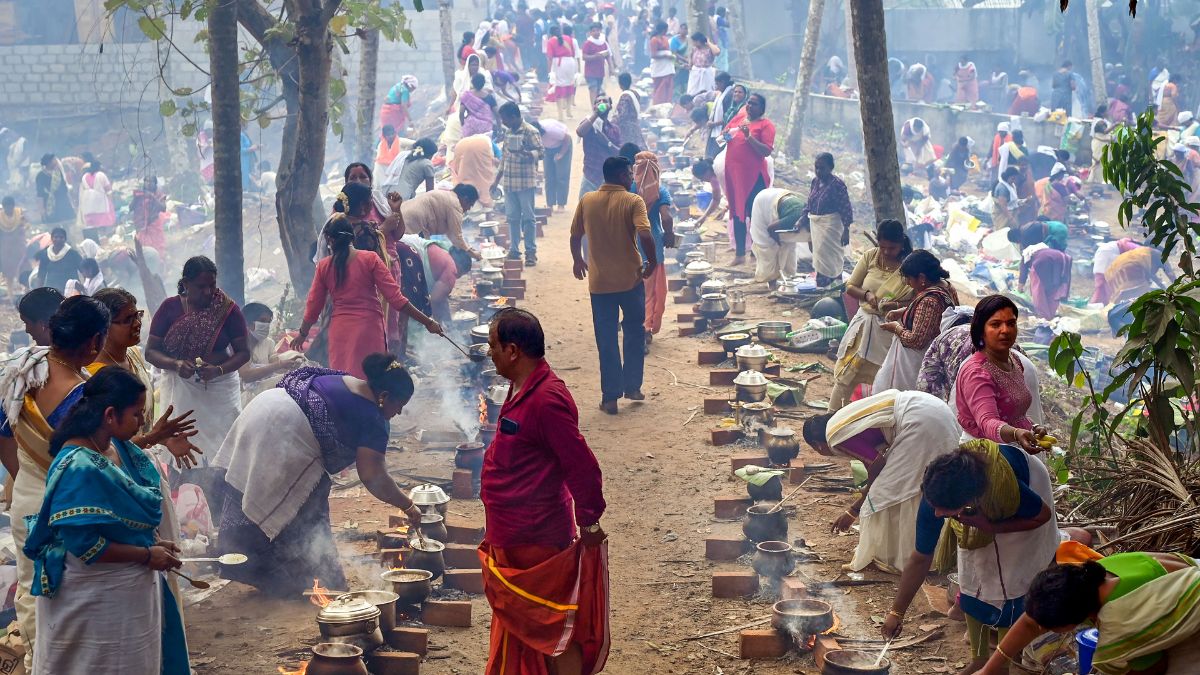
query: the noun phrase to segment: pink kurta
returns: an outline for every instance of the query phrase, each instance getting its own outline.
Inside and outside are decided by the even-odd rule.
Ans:
[[[1000,443],[999,430],[1004,424],[1023,429],[1032,429],[1032,423],[1027,415],[1032,403],[1032,394],[1025,382],[1023,365],[1017,357],[1010,355],[1013,371],[1006,372],[989,361],[985,352],[979,351],[967,359],[960,368],[956,385],[956,402],[958,421],[966,433],[975,438],[985,438]]]
[[[304,319],[306,325],[316,322],[328,299],[332,299],[332,312],[328,328],[329,366],[360,378],[366,377],[360,364],[368,354],[386,351],[383,309],[379,300],[380,294],[396,310],[408,304],[397,283],[383,261],[374,253],[355,250],[347,263],[346,275],[341,285],[337,285],[332,255],[318,262],[313,282],[307,298]]]

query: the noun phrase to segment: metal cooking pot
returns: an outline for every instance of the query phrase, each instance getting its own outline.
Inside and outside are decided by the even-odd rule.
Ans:
[[[716,279],[709,279],[702,283],[700,287],[701,294],[717,293],[722,294],[727,294],[728,285],[724,281]],[[702,250],[700,252],[702,256],[706,255]]]
[[[439,578],[445,570],[445,564],[443,554],[446,546],[440,542],[430,539],[419,540],[415,539],[410,541],[410,552],[406,560],[407,567],[411,569],[421,569],[431,572],[433,580]]]
[[[490,332],[490,324],[481,324],[472,327],[470,331],[470,340],[472,345],[487,344]]]
[[[799,454],[799,441],[793,429],[782,427],[775,428],[764,428],[759,430],[759,442],[766,449],[770,462],[775,466],[788,466]]]
[[[740,347],[736,350],[735,355],[737,366],[739,371],[755,371],[764,372],[768,360],[769,354],[768,350],[760,344],[748,344]]]
[[[347,642],[361,647],[367,652],[382,646],[384,642],[379,624],[381,613],[380,609],[363,598],[350,594],[344,594],[335,599],[318,613],[317,620],[322,637],[332,641]]]
[[[787,340],[787,334],[792,331],[792,323],[784,321],[766,321],[758,324],[757,329],[757,333],[760,340],[781,342]]]
[[[737,400],[745,402],[757,402],[765,400],[768,380],[762,373],[757,371],[748,370],[740,372],[734,381],[737,394]]]
[[[724,317],[729,311],[729,305],[727,301],[727,296],[723,293],[709,293],[701,296],[701,301],[698,308],[699,313],[707,319],[719,319]]]
[[[431,594],[432,573],[426,570],[410,569],[388,570],[382,574],[382,579],[392,584],[393,591],[398,595],[398,601],[406,605],[420,604]]]
[[[738,420],[747,431],[769,427],[774,423],[774,409],[773,404],[767,401],[740,403]]]
[[[424,510],[428,512],[431,507],[444,516],[450,499],[443,489],[435,485],[426,483],[413,488],[410,492],[410,497],[414,503],[419,506]]]
[[[378,590],[368,590],[366,591],[352,591],[350,595],[360,597],[378,608],[381,612],[379,622],[381,632],[386,634],[396,627],[395,607],[400,595],[392,591]]]
[[[493,282],[494,285],[499,286],[503,281],[503,269],[499,267],[486,266],[481,268],[480,272],[483,279]]]
[[[498,221],[486,221],[479,224],[479,233],[481,237],[492,238],[498,233]]]
[[[742,346],[750,344],[751,340],[749,333],[739,332],[719,336],[718,339],[726,353],[732,353]]]

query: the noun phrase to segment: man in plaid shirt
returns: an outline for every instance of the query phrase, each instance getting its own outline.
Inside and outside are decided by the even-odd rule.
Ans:
[[[543,152],[541,137],[536,128],[524,121],[517,103],[509,101],[498,109],[501,123],[494,140],[501,152],[501,166],[495,184],[503,186],[505,193],[505,208],[511,234],[508,258],[516,260],[521,258],[520,245],[523,234],[525,246],[525,263],[528,268],[536,265],[536,235],[534,211],[534,200],[538,187],[538,168]]]

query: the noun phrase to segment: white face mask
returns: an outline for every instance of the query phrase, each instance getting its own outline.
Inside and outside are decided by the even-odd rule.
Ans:
[[[269,337],[271,322],[256,321],[254,323],[253,334],[260,339],[265,339]]]

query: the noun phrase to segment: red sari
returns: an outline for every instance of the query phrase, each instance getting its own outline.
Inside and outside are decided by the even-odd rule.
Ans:
[[[750,204],[756,191],[770,187],[771,182],[768,170],[767,158],[760,155],[752,148],[740,129],[742,123],[748,123],[751,136],[763,144],[773,147],[776,133],[775,125],[765,116],[751,122],[740,113],[730,121],[725,130],[733,136],[727,144],[725,152],[725,193],[731,216],[737,220],[747,221],[750,209]],[[761,180],[761,187],[757,185]]]
[[[485,675],[543,675],[548,673],[548,659],[564,653],[572,643],[580,645],[583,674],[592,675],[604,669],[610,645],[608,613],[609,598],[607,542],[597,547],[586,546],[578,540],[562,552],[552,546],[534,545],[497,549],[484,542],[478,550],[484,573],[484,591],[493,611],[489,656]]]

